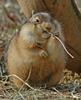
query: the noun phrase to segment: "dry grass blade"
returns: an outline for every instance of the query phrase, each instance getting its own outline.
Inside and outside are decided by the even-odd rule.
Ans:
[[[81,98],[77,95],[76,94],[74,95],[75,92],[77,87],[79,86],[79,83],[76,82],[76,79],[74,82],[74,87],[71,93],[71,96],[76,99],[77,99]]]
[[[59,91],[55,88],[53,87],[52,89],[56,91],[60,96],[61,98],[65,98],[65,96]]]
[[[59,37],[55,36],[55,37],[62,45],[67,54],[72,58],[74,58],[74,56],[70,53],[69,52],[66,48],[62,41],[61,41]]]
[[[21,78],[14,74],[11,75],[6,76],[9,77],[14,77],[18,79],[24,84],[28,87],[33,90],[36,90],[27,83],[21,79]]]
[[[28,82],[29,79],[31,74],[31,69],[33,68],[30,68],[29,74],[25,82]],[[21,91],[25,84],[23,84],[19,90],[19,93]]]

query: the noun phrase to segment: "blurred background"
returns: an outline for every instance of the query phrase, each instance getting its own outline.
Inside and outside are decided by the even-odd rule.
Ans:
[[[18,33],[18,32],[20,28],[27,20],[25,16],[23,14],[16,0],[0,0],[0,77],[1,75],[2,77],[3,73],[5,73],[4,67],[6,63],[7,49],[10,41],[15,34]],[[76,74],[73,78],[71,75],[73,74],[70,72],[67,74],[67,71],[65,71],[65,75],[66,75],[64,78],[65,81],[64,81],[65,83],[63,84],[60,84],[62,85],[57,87],[57,89],[60,91],[55,90],[54,89],[54,92],[46,91],[44,89],[44,92],[40,94],[40,90],[37,94],[39,93],[42,97],[43,99],[46,95],[49,99],[47,100],[54,100],[55,99],[50,99],[49,97],[49,95],[54,97],[54,96],[58,96],[61,97],[60,92],[64,91],[63,92],[63,93],[67,92],[67,94],[71,94],[69,93],[73,90],[76,93],[80,92],[79,93],[81,98],[81,84],[80,85],[75,84],[72,83],[76,81],[73,80],[79,80],[79,83],[81,83],[81,78],[81,77]],[[5,87],[4,83],[5,84],[3,80],[5,80],[3,79],[5,78],[1,79],[1,76],[0,79],[0,83],[3,83],[1,84],[0,85],[0,97],[3,96],[4,98],[5,94],[4,96],[4,90],[6,95],[7,94],[6,96],[10,96],[11,98],[10,92],[7,91],[11,91],[15,93],[14,89],[11,87],[9,87],[10,85],[9,86],[7,82],[7,87]],[[76,7],[77,9],[80,13],[81,15],[81,0],[74,0],[75,2]],[[81,100],[79,99],[66,99],[69,100]],[[74,90],[75,85],[76,85],[77,91]],[[30,98],[28,99],[24,99],[27,100],[35,100]],[[57,97],[57,100],[67,100],[65,99],[58,99]],[[66,84],[68,85],[64,84],[66,83],[71,83],[71,85]],[[22,99],[13,99],[16,100],[24,100]],[[30,93],[30,94],[34,93],[34,91]],[[12,100],[10,99],[4,99],[7,100]],[[15,96],[13,95],[12,95],[13,97]],[[56,91],[56,95],[55,92],[55,91]],[[0,99],[1,100],[2,100],[2,98]],[[44,96],[42,95],[44,94]],[[41,98],[40,100],[42,100]],[[44,99],[46,100],[48,99]],[[26,92],[27,94],[27,91]]]

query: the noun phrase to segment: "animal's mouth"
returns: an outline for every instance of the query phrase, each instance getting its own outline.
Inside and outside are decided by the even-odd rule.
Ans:
[[[42,34],[39,39],[36,40],[36,45],[39,47],[43,47],[51,36],[51,34],[49,34],[49,32],[43,30],[42,33]]]
[[[51,35],[49,34],[50,33],[44,30],[43,31],[42,38],[47,39],[51,37]]]

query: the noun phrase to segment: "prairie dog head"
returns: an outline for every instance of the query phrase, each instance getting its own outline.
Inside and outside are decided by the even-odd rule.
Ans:
[[[26,44],[30,46],[28,47],[33,47],[34,44],[34,46],[38,45],[45,46],[47,42],[50,37],[50,35],[47,33],[46,32],[44,33],[40,27],[38,27],[32,23],[26,23],[26,24],[22,26],[20,33],[20,39],[22,39],[25,44],[28,43]],[[44,34],[48,34],[49,35],[44,36]]]
[[[45,46],[46,45],[48,41],[51,36],[51,34],[53,34],[54,36],[55,33],[59,33],[60,38],[63,40],[64,40],[64,38],[61,31],[61,27],[60,23],[56,20],[55,20],[47,13],[37,13],[33,15],[32,16],[29,20],[29,22],[25,24],[22,28],[20,32],[21,38],[26,42],[30,44],[41,44],[43,46],[44,45]],[[48,33],[52,33],[50,34]]]
[[[38,12],[40,13],[33,14],[31,18],[30,17],[30,22],[31,22],[38,26],[39,27],[40,27],[45,31],[49,32],[53,29],[55,28],[52,26],[52,22],[53,20],[49,13]]]
[[[31,18],[30,17],[30,22],[36,24],[34,25],[38,25],[36,26],[40,28],[45,32],[49,33],[53,33],[53,35],[56,34],[58,34],[61,39],[64,40],[63,33],[62,35],[62,30],[61,26],[59,22],[53,18],[51,16],[49,13],[42,12],[38,12],[40,13],[33,14]],[[48,35],[47,33],[46,37]]]

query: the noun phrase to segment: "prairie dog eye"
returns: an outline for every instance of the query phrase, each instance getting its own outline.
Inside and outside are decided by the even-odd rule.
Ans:
[[[35,23],[39,24],[43,21],[38,17],[36,17],[34,21]]]

